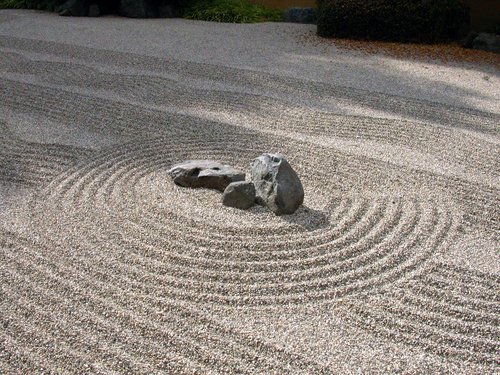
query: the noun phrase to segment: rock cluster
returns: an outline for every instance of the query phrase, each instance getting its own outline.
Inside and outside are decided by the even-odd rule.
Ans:
[[[171,18],[177,15],[178,0],[68,0],[56,10],[57,10],[61,16],[92,17],[96,17],[103,14],[119,14],[126,17],[137,18]]]
[[[294,213],[304,201],[304,190],[298,175],[285,158],[279,154],[262,154],[251,163],[251,181],[245,181],[245,173],[237,170],[230,166],[209,160],[190,160],[174,166],[167,172],[176,184],[183,187],[216,189],[223,192],[222,203],[226,206],[242,209],[247,209],[257,203],[267,207],[277,215],[290,214]]]

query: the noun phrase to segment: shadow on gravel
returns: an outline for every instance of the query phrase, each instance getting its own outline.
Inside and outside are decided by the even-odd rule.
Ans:
[[[313,231],[326,228],[330,226],[330,222],[329,215],[322,211],[313,209],[306,206],[302,206],[294,214],[288,215],[284,215],[280,216],[280,219],[287,222],[292,225],[297,225],[308,231]]]
[[[437,71],[433,74],[429,73],[425,75],[411,72],[395,61],[389,69],[385,66],[377,66],[368,62],[362,65],[362,69],[359,61],[351,62],[344,59],[331,63],[331,67],[325,69],[325,56],[305,55],[296,55],[279,61],[279,64],[286,64],[298,67],[306,63],[318,66],[317,71],[325,75],[338,74],[339,71],[345,72],[346,76],[353,76],[353,82],[358,81],[364,85],[372,80],[373,89],[364,89],[315,81],[288,80],[290,84],[281,86],[282,90],[292,92],[292,87],[299,88],[295,95],[312,95],[333,103],[337,100],[341,100],[343,104],[359,106],[368,109],[413,119],[424,122],[428,121],[452,127],[484,131],[488,133],[498,133],[496,126],[500,120],[500,115],[474,107],[477,100],[492,100],[494,89],[494,79],[500,76],[494,69],[478,65],[471,66],[470,69],[481,73],[481,79],[487,85],[491,86],[491,90],[485,92],[463,87],[459,84],[461,75],[457,72],[457,83],[447,82],[440,79],[439,67],[448,68],[450,64],[429,61],[421,63]],[[378,86],[378,82],[390,82],[391,91],[397,91],[393,94],[387,93],[388,87]],[[445,98],[450,104],[445,104],[440,101]],[[464,68],[471,64],[464,64]]]

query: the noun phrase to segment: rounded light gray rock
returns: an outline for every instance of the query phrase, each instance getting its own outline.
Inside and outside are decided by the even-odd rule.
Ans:
[[[222,201],[223,205],[240,209],[247,209],[253,206],[255,202],[256,196],[255,186],[252,182],[246,181],[242,181],[238,182],[234,182],[228,185],[223,194]]]
[[[180,186],[195,188],[205,188],[216,189],[223,192],[230,183],[245,180],[245,173],[239,171],[227,165],[222,164],[218,162],[209,160],[191,160],[175,165],[167,172],[173,179],[174,183]]]
[[[282,155],[278,154],[264,154],[252,161],[251,168],[251,179],[255,186],[256,192],[256,199],[258,203],[266,206],[277,215],[287,214],[291,214],[295,212],[303,202],[304,198],[304,192],[302,184],[296,172]]]

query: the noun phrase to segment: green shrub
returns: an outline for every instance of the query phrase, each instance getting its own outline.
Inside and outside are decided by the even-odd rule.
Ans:
[[[283,21],[283,12],[280,10],[271,9],[258,5],[249,3],[243,0],[151,0],[156,5],[165,3],[174,5],[175,8],[179,10],[182,17],[190,19],[234,23],[245,23],[275,21]],[[0,0],[0,8],[21,8],[25,9],[54,10],[66,0]],[[101,0],[97,2],[104,11],[103,13],[114,13],[118,5],[115,6],[110,3],[117,3],[117,0]]]
[[[469,10],[462,0],[317,0],[318,5],[317,18],[317,34],[326,37],[332,37],[412,42],[435,42],[455,39],[463,25],[469,22]]]
[[[30,9],[45,10],[49,10],[53,11],[57,6],[62,4],[65,0],[0,0],[0,9],[12,8],[17,9]]]
[[[283,17],[283,12],[279,10],[270,9],[262,6],[253,4],[240,0],[200,0],[196,1],[190,1],[181,11],[183,18],[209,21],[233,23],[247,23],[273,21],[282,21]]]

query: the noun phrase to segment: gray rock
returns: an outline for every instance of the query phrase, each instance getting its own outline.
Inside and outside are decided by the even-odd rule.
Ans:
[[[500,36],[495,34],[484,33],[480,33],[472,42],[472,48],[474,49],[487,51],[491,52],[500,53]]]
[[[119,14],[126,17],[137,18],[153,18],[158,17],[158,9],[152,0],[121,0],[119,8]]]
[[[172,18],[177,17],[177,13],[175,8],[173,5],[169,4],[164,4],[166,5],[160,5],[158,9],[159,17],[162,18]]]
[[[284,15],[284,21],[294,23],[311,24],[315,24],[315,12],[313,8],[303,7],[292,7],[285,10]]]
[[[59,11],[59,15],[62,16],[71,16],[71,11],[68,9],[61,9],[63,10]]]
[[[100,10],[98,5],[97,4],[93,4],[89,6],[88,15],[90,17],[99,17],[100,15]]]
[[[264,154],[252,161],[251,168],[251,179],[255,186],[256,192],[256,198],[258,203],[266,206],[278,215],[294,213],[303,202],[304,196],[304,191],[300,180],[297,174],[283,156],[279,154]]]
[[[240,209],[247,209],[253,206],[255,202],[256,196],[255,185],[251,182],[241,181],[239,182],[234,182],[228,185],[224,191],[222,201],[223,205]]]
[[[167,172],[173,179],[174,183],[180,186],[195,188],[209,188],[224,191],[230,183],[245,180],[245,173],[239,171],[227,165],[222,164],[218,162],[209,160],[190,160],[174,166]]]
[[[89,4],[89,0],[68,0],[58,8],[59,15],[64,16],[71,16],[82,17],[88,15]]]
[[[461,42],[461,46],[465,48],[473,48],[473,42],[475,38],[480,34],[474,31],[472,31],[467,34],[467,35]]]

